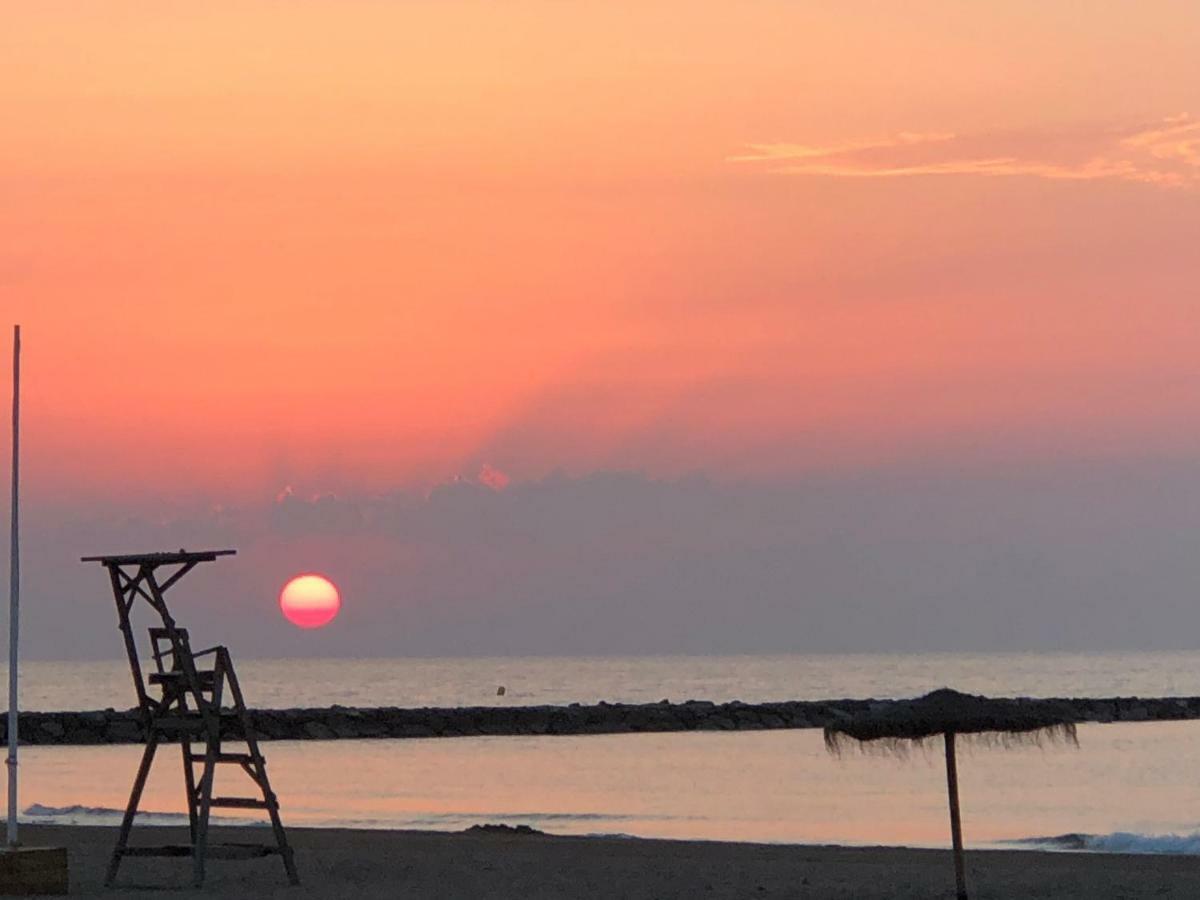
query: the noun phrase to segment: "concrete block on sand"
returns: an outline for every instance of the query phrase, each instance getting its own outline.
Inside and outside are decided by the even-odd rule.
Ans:
[[[67,894],[69,889],[68,864],[66,847],[7,847],[0,850],[0,896],[56,895]]]

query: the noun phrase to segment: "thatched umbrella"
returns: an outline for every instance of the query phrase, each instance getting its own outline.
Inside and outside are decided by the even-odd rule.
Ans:
[[[830,752],[839,754],[852,743],[863,749],[879,749],[886,753],[906,755],[911,746],[921,746],[940,735],[944,738],[950,816],[958,900],[967,900],[958,794],[955,743],[958,735],[980,743],[1005,747],[1041,743],[1045,740],[1077,743],[1074,721],[1069,709],[1054,701],[1036,700],[991,699],[941,688],[915,700],[890,703],[824,728],[825,743]]]

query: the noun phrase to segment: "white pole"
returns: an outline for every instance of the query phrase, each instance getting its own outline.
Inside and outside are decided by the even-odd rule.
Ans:
[[[19,474],[19,423],[20,325],[14,325],[13,357],[11,504],[9,677],[8,726],[8,754],[7,758],[8,786],[7,838],[9,847],[19,846],[17,821],[18,793],[17,767],[18,741],[18,664],[19,586],[20,582],[18,496]]]

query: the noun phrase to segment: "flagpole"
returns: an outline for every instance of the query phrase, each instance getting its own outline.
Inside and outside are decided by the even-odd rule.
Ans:
[[[18,517],[19,507],[19,471],[20,325],[13,325],[13,379],[12,426],[10,597],[8,742],[7,770],[8,774],[7,846],[0,849],[0,896],[60,895],[69,893],[69,866],[65,847],[30,847],[19,844],[17,828],[18,794],[18,627],[20,573]]]
[[[7,722],[8,754],[6,762],[8,777],[7,839],[10,849],[19,846],[17,818],[18,800],[17,760],[18,748],[18,677],[19,587],[20,583],[18,495],[19,479],[20,325],[14,325],[13,344],[12,452],[11,477],[10,584],[9,663],[8,667],[9,685],[8,718]]]

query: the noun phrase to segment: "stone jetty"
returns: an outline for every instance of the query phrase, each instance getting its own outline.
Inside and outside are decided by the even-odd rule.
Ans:
[[[820,728],[859,712],[902,701],[845,699],[841,700],[756,703],[695,701],[640,704],[599,703],[594,705],[432,708],[346,707],[254,710],[254,718],[260,740],[324,740],[390,738],[443,738],[488,735],[570,735],[694,731],[727,731]],[[22,745],[84,745],[142,743],[143,734],[136,710],[105,710],[78,712],[21,712],[19,733]],[[1200,719],[1200,697],[1055,699],[1075,711],[1077,721],[1102,723]],[[6,726],[0,717],[0,740],[6,740]]]

